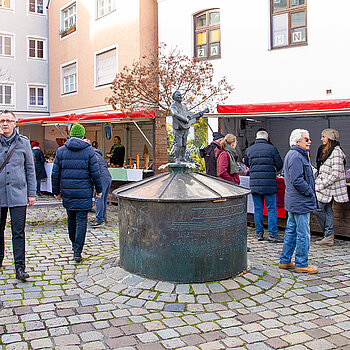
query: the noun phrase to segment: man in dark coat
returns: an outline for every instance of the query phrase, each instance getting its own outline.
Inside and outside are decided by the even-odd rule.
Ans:
[[[2,166],[10,154],[13,154],[0,173],[0,202],[1,210],[0,233],[0,268],[4,258],[4,234],[8,210],[10,212],[11,222],[12,242],[16,273],[16,278],[23,281],[29,277],[29,274],[25,272],[25,228],[27,205],[32,206],[35,202],[35,192],[36,182],[33,155],[29,140],[25,136],[19,135],[15,129],[16,123],[16,118],[13,112],[5,110],[0,115],[0,126],[2,133],[0,137],[0,166]]]
[[[91,224],[93,227],[97,227],[103,225],[106,221],[107,200],[112,181],[111,175],[108,169],[107,164],[102,155],[102,152],[98,149],[94,149],[97,160],[100,168],[101,180],[103,189],[101,198],[96,198],[95,203],[96,201],[96,220]]]
[[[219,143],[217,142],[225,136],[218,132],[213,132],[213,140],[207,147],[200,149],[200,154],[201,158],[204,158],[206,170],[206,173],[213,176],[217,176],[217,160],[215,155],[215,151],[218,146],[219,148]]]
[[[264,200],[265,202],[268,214],[268,227],[269,235],[268,240],[272,242],[282,243],[283,239],[278,236],[277,219],[277,208],[276,199],[277,187],[276,172],[282,170],[283,162],[276,147],[268,143],[268,133],[262,130],[257,132],[255,143],[247,149],[244,158],[245,164],[249,167],[250,175],[250,186],[253,198],[254,206],[254,219],[258,240],[263,240],[264,229],[263,224],[263,216]]]
[[[35,140],[31,142],[31,145],[33,150],[35,165],[36,176],[37,184],[37,188],[36,192],[37,196],[41,196],[41,188],[40,190],[41,184],[41,180],[47,178],[46,172],[44,166],[46,161],[43,153],[40,148],[39,149],[40,143]]]
[[[88,211],[92,209],[93,185],[95,185],[96,193],[96,197],[100,198],[102,194],[102,186],[99,165],[94,150],[88,142],[82,140],[85,134],[85,130],[83,126],[78,123],[74,123],[71,129],[70,134],[71,138],[61,147],[57,150],[52,171],[52,191],[56,199],[62,199],[63,205],[67,211],[69,236],[73,246],[74,259],[77,263],[82,261],[81,255],[83,248],[87,227],[87,219]]]
[[[282,252],[280,258],[279,268],[294,270],[299,273],[318,273],[318,267],[309,265],[308,260],[308,256],[310,244],[310,214],[316,210],[315,182],[310,161],[309,151],[311,143],[308,131],[301,129],[294,129],[290,136],[290,144],[291,148],[285,157],[284,172],[284,176],[286,188],[285,193],[285,207],[288,212],[288,218],[286,227]],[[295,250],[295,265],[291,260]]]
[[[112,146],[110,151],[111,159],[110,161],[111,165],[116,165],[119,167],[123,167],[124,163],[125,152],[125,148],[121,143],[121,139],[119,136],[115,136],[114,139],[114,145]]]

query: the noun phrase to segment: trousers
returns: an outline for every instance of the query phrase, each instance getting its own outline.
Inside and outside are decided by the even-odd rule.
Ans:
[[[86,233],[87,229],[87,221],[88,211],[84,211],[68,210],[67,208],[68,224],[68,230],[70,241],[71,239],[74,255],[75,256],[81,256],[85,240]]]
[[[2,262],[4,258],[5,248],[4,234],[8,209],[10,212],[11,223],[12,241],[13,251],[15,266],[16,271],[20,267],[25,269],[25,228],[26,214],[27,206],[19,206],[17,207],[1,207],[0,230],[0,262]]]

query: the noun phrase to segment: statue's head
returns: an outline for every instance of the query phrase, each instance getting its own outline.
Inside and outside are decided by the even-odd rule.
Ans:
[[[172,99],[177,102],[181,102],[182,101],[182,97],[181,92],[177,90],[178,91],[175,91],[172,95]]]

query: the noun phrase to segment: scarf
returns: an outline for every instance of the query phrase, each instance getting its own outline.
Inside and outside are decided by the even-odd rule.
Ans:
[[[321,148],[322,147],[320,151],[317,155],[318,156],[316,162],[320,165],[322,165],[329,157],[332,153],[335,147],[338,146],[341,148],[339,142],[335,140],[331,140],[331,146],[325,154],[322,153],[324,147],[322,144]],[[344,158],[344,166],[346,165],[346,161]]]
[[[237,152],[236,151],[232,146],[227,143],[225,144],[224,150],[228,153],[230,161],[230,169],[229,174],[239,173],[238,172],[238,167],[236,163]]]

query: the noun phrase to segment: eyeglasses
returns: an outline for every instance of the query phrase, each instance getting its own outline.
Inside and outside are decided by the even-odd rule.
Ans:
[[[311,138],[306,138],[308,137],[304,138],[305,143],[306,142],[310,142],[309,141],[311,142]]]
[[[6,122],[8,124],[16,122],[14,121],[16,120],[11,120],[1,119],[0,122],[0,124],[4,124]]]

